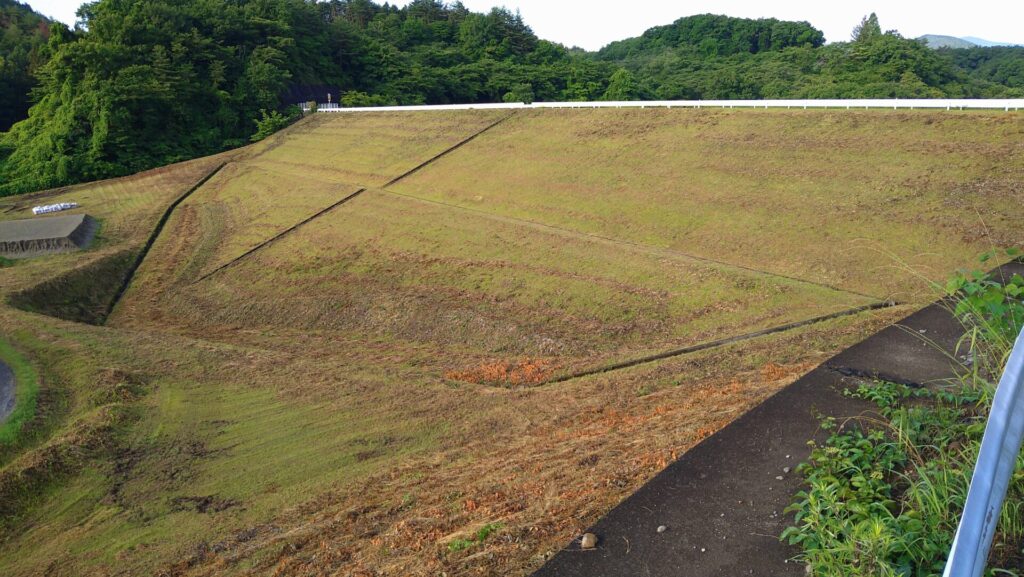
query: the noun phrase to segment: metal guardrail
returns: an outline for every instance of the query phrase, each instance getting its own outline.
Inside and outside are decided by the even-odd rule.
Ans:
[[[1014,471],[1024,436],[1024,331],[1017,339],[997,388],[981,445],[977,462],[970,485],[964,509],[944,572],[944,577],[978,577],[983,574],[1009,482]]]
[[[1024,108],[1024,99],[827,99],[814,100],[687,100],[665,101],[567,102],[503,103],[369,107],[339,107],[336,102],[328,109],[322,103],[318,110],[325,112],[356,113],[361,112],[425,111],[499,109],[544,109],[548,108],[565,109],[630,108],[773,108],[796,109],[828,108],[841,109],[923,109],[968,110],[975,109],[1017,111]],[[307,104],[302,102],[301,107],[307,111]]]

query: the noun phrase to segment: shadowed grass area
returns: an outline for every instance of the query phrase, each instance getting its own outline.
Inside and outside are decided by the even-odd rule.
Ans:
[[[75,269],[31,288],[8,296],[8,304],[20,309],[72,321],[100,325],[104,323],[114,299],[127,276],[137,255],[136,251],[126,250],[97,260],[83,267]]]

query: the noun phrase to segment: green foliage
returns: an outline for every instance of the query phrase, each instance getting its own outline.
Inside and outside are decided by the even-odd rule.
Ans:
[[[981,392],[968,386],[954,392],[935,392],[889,383],[876,383],[860,387],[850,395],[874,402],[881,419],[862,421],[835,431],[822,446],[814,446],[809,461],[797,468],[806,478],[808,488],[798,493],[787,511],[795,513],[795,524],[784,531],[782,538],[803,548],[802,560],[810,565],[815,575],[842,576],[925,576],[941,572],[966,495],[972,463],[984,429],[984,420],[979,416]],[[1016,482],[1011,497],[1024,500],[1024,481]],[[1024,534],[1003,536],[1009,540],[1024,538]],[[1018,516],[1014,507],[1008,507],[1006,515]]]
[[[997,371],[972,371],[963,378],[959,388],[946,390],[915,389],[891,383],[866,384],[847,394],[873,403],[878,409],[878,418],[861,418],[839,429],[831,419],[823,425],[834,432],[821,447],[814,444],[810,459],[797,469],[806,477],[807,489],[799,492],[787,512],[795,513],[794,525],[784,531],[781,538],[802,548],[801,559],[814,575],[843,576],[927,576],[941,574],[963,507],[991,403],[992,377],[1001,370],[1008,347],[1022,327],[1024,280],[1016,275],[1004,285],[984,273],[961,273],[949,281],[946,289],[955,302],[954,311],[973,337],[965,341],[976,366],[996,367]],[[1012,479],[999,523],[988,574],[1011,573],[1001,568],[1014,564],[1024,540],[1024,460],[1018,457],[1017,472]]]
[[[707,15],[683,18],[671,26],[653,28],[640,37],[610,44],[595,55],[596,59],[613,63],[632,72],[640,86],[649,86],[655,99],[868,98],[1015,97],[1019,62],[1008,54],[985,61],[985,48],[971,57],[963,56],[961,51],[934,51],[921,42],[901,37],[896,31],[882,32],[876,16],[869,16],[854,30],[855,42],[824,44],[821,33],[805,23],[736,19]]]
[[[881,36],[882,30],[877,16],[873,11],[869,16],[865,16],[859,24],[854,28],[851,39],[855,42],[869,42]]]
[[[339,100],[339,104],[344,107],[362,107],[387,106],[397,104],[394,100],[381,95],[370,95],[364,92],[354,91],[350,91],[342,94]]]
[[[256,132],[249,138],[253,143],[261,140],[286,127],[293,122],[297,117],[293,114],[286,115],[274,110],[270,111],[269,113],[265,110],[260,110],[261,118],[256,120]]]
[[[254,132],[258,110],[279,108],[279,95],[290,81],[301,81],[307,73],[299,39],[315,35],[323,25],[315,6],[298,0],[279,0],[226,4],[212,0],[133,2],[102,1],[84,6],[81,12],[89,31],[76,35],[50,34],[51,59],[39,69],[39,102],[33,106],[28,119],[15,125],[0,141],[10,153],[0,166],[0,195],[129,173],[214,152],[239,143]]]
[[[51,22],[43,16],[34,12],[28,5],[11,0],[0,0],[0,132],[6,131],[13,123],[26,117],[30,103],[30,91],[37,85],[33,75],[39,67],[48,57],[47,41],[50,35]]]
[[[639,84],[636,80],[632,73],[625,69],[619,69],[611,76],[608,87],[602,96],[602,100],[609,101],[623,101],[636,100],[640,98],[642,91]]]
[[[483,544],[489,537],[498,531],[503,527],[503,523],[488,523],[479,529],[473,537],[469,539],[458,538],[450,541],[447,548],[449,552],[456,552],[463,551],[472,547]]]
[[[1004,282],[1000,279],[993,278],[992,274],[976,271],[959,273],[947,283],[947,290],[950,296],[959,296],[954,312],[965,322],[972,322],[975,318],[987,331],[986,338],[997,342],[1010,343],[1020,332],[1024,318],[1024,304],[1020,300],[1024,294],[1024,278],[1016,274]],[[987,256],[984,261],[992,257]]]
[[[965,327],[966,333],[961,342],[961,346],[966,346],[975,352],[973,368],[984,373],[982,378],[995,378],[1000,372],[1024,323],[1024,278],[1016,274],[1009,278],[996,278],[991,274],[976,270],[959,272],[947,282],[945,288],[947,295],[953,298],[956,303],[953,312]],[[987,263],[999,253],[994,251],[983,254],[980,262]],[[1018,250],[1007,250],[1004,254],[1010,257],[1018,256]]]
[[[949,58],[958,67],[966,71],[972,76],[980,80],[1017,90],[1010,97],[1024,97],[1024,47],[975,47],[966,49],[950,50],[940,50],[939,52]]]
[[[597,53],[598,58],[606,60],[622,60],[638,54],[657,52],[667,49],[692,49],[706,57],[722,57],[738,54],[752,54],[768,51],[778,51],[786,48],[806,46],[817,47],[824,44],[824,34],[806,22],[787,22],[774,19],[748,19],[707,14],[681,18],[670,25],[651,28],[639,37],[611,43]]]
[[[503,101],[511,103],[516,102],[520,102],[526,104],[531,104],[534,100],[534,93],[532,85],[528,83],[519,83],[503,96]]]

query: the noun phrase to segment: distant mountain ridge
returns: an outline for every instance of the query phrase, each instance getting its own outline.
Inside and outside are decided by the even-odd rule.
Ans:
[[[952,48],[956,49],[965,48],[972,48],[979,45],[966,39],[951,36],[941,35],[927,34],[918,38],[918,40],[924,40],[928,47],[937,49],[940,48]]]
[[[978,46],[985,47],[1008,46],[1021,46],[1021,44],[1010,43],[1002,42],[996,42],[983,39],[971,36],[967,36],[962,38],[962,39],[973,43]]]
[[[971,36],[959,37],[944,35],[926,34],[918,38],[918,40],[924,40],[928,47],[937,49],[940,48],[950,48],[954,49],[984,47],[1019,46],[1018,44],[991,41]]]

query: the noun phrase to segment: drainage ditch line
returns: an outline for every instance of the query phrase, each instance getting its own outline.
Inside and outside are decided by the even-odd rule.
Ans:
[[[196,284],[235,264],[254,253],[262,249],[306,224],[328,212],[344,204],[358,196],[367,190],[366,188],[361,188],[347,196],[290,227],[277,234],[269,239],[264,241],[224,264],[201,276],[190,284]]]
[[[719,347],[790,330],[868,311],[894,307],[900,303],[892,301],[882,301],[808,319],[744,334],[689,346],[617,363],[585,370],[553,378],[538,384],[541,386],[560,383],[575,379],[627,368]]]
[[[196,284],[233,265],[275,241],[366,191],[365,186],[338,202],[322,210],[269,239],[261,243],[225,264],[202,276],[191,283]],[[392,179],[382,186],[381,189],[391,186],[424,168],[443,157],[464,146],[484,133],[509,119],[515,115],[515,111],[490,124],[452,146],[437,154],[409,170]]]
[[[436,161],[466,145],[488,131],[513,117],[517,113],[515,111],[485,127],[461,141],[421,163],[415,167],[396,177],[384,184],[381,188],[386,188],[391,186],[419,171]]]
[[[175,209],[190,196],[220,172],[229,162],[223,162],[201,179],[187,191],[170,204],[164,212],[150,236],[127,272],[126,276],[103,316],[104,324],[114,309],[128,289],[136,273]]]
[[[659,247],[601,235],[568,229],[528,219],[497,214],[480,209],[445,202],[389,190],[379,189],[389,194],[446,207],[458,209],[482,215],[489,218],[503,221],[530,225],[575,236],[588,238],[631,247],[643,250],[660,252],[691,260],[749,272],[764,276],[805,284],[878,301],[886,300],[881,297],[835,286],[829,284],[767,271],[742,265],[700,256],[668,248]]]

